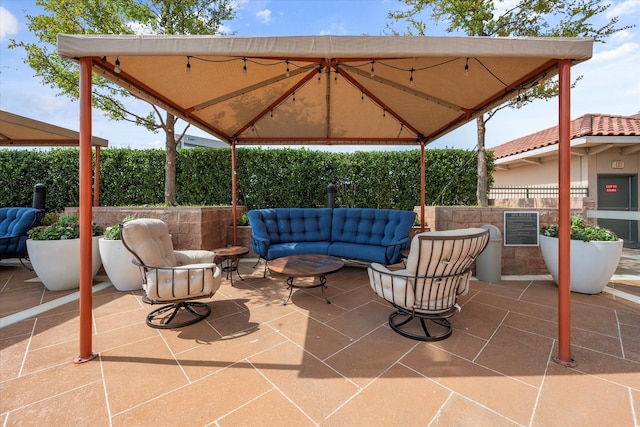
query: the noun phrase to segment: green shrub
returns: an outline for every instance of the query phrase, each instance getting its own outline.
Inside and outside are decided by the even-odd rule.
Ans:
[[[617,241],[618,239],[617,235],[610,230],[599,226],[591,225],[587,224],[584,218],[578,214],[571,217],[570,224],[570,239],[574,240],[578,240],[586,242],[593,241]],[[559,226],[556,224],[541,228],[541,234],[550,237],[558,237]]]
[[[79,218],[75,215],[61,215],[58,220],[50,225],[34,227],[27,232],[29,237],[34,240],[51,240],[74,239],[79,238],[80,236]],[[93,236],[98,236],[102,235],[103,231],[102,227],[92,223],[92,232]]]

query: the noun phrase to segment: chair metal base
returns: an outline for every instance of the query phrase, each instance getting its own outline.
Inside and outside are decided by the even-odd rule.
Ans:
[[[427,317],[419,316],[401,309],[399,309],[389,315],[388,321],[391,328],[397,333],[405,337],[416,340],[425,341],[436,341],[443,340],[449,337],[452,333],[453,328],[447,318],[456,312],[448,314],[448,312],[443,314],[443,317]],[[411,332],[406,328],[402,327],[407,326],[414,320],[419,320],[423,334]],[[440,326],[440,329],[444,328],[444,332],[439,333],[435,335],[429,331],[426,324],[426,319]]]
[[[189,301],[182,301],[163,306],[149,313],[146,320],[147,325],[154,328],[165,329],[179,328],[193,324],[205,319],[211,312],[211,307],[205,303]],[[188,316],[185,320],[179,321],[175,321],[177,316],[183,317]]]

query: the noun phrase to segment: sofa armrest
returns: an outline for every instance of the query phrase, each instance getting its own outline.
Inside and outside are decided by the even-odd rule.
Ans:
[[[402,239],[395,242],[392,242],[386,245],[385,258],[385,263],[388,264],[394,263],[399,261],[401,252],[406,249],[410,247],[411,240],[407,237]]]
[[[267,254],[270,243],[269,239],[263,238],[252,234],[251,239],[251,243],[253,251],[263,258],[267,259]]]

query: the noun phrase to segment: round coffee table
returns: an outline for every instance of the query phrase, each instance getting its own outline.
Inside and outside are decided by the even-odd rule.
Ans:
[[[287,281],[287,289],[289,289],[289,294],[283,305],[286,305],[292,296],[293,288],[308,288],[321,287],[323,297],[328,305],[330,302],[323,291],[326,286],[326,279],[325,275],[338,271],[344,266],[344,262],[340,259],[332,256],[311,254],[304,255],[296,255],[274,259],[270,262],[268,267],[271,272],[288,276]],[[295,285],[293,280],[297,277],[318,277],[320,283],[309,285]]]
[[[249,249],[247,247],[239,246],[229,246],[212,250],[214,251],[216,258],[220,259],[221,268],[223,272],[226,272],[228,278],[231,282],[231,286],[233,286],[233,272],[234,270],[240,279],[240,280],[244,280],[241,276],[238,269],[239,256],[249,253]],[[225,262],[226,260],[226,265],[221,265]]]

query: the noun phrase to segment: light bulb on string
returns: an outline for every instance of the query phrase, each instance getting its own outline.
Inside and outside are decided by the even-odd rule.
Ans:
[[[186,70],[189,75],[191,71],[190,56],[187,57],[187,61]]]
[[[115,62],[114,71],[116,73],[120,73],[121,71],[120,63],[119,58],[120,57],[117,57]]]
[[[411,68],[410,73],[409,85],[412,87],[414,82],[413,76],[414,68]]]
[[[522,104],[522,99],[520,95],[518,95],[516,101],[516,108],[519,109],[522,107],[523,103]]]
[[[370,76],[372,79],[375,75],[374,65],[375,61],[371,61],[371,65]]]
[[[365,96],[365,94],[362,90],[361,95],[361,102],[364,102]]]
[[[247,58],[245,57],[242,58],[243,64],[243,75],[246,76],[247,70]]]
[[[469,67],[468,63],[469,59],[467,56],[465,65],[464,70],[464,75],[467,76],[468,76],[469,71]]]
[[[284,61],[286,62],[286,77],[290,77],[290,71],[289,64],[289,60]]]

